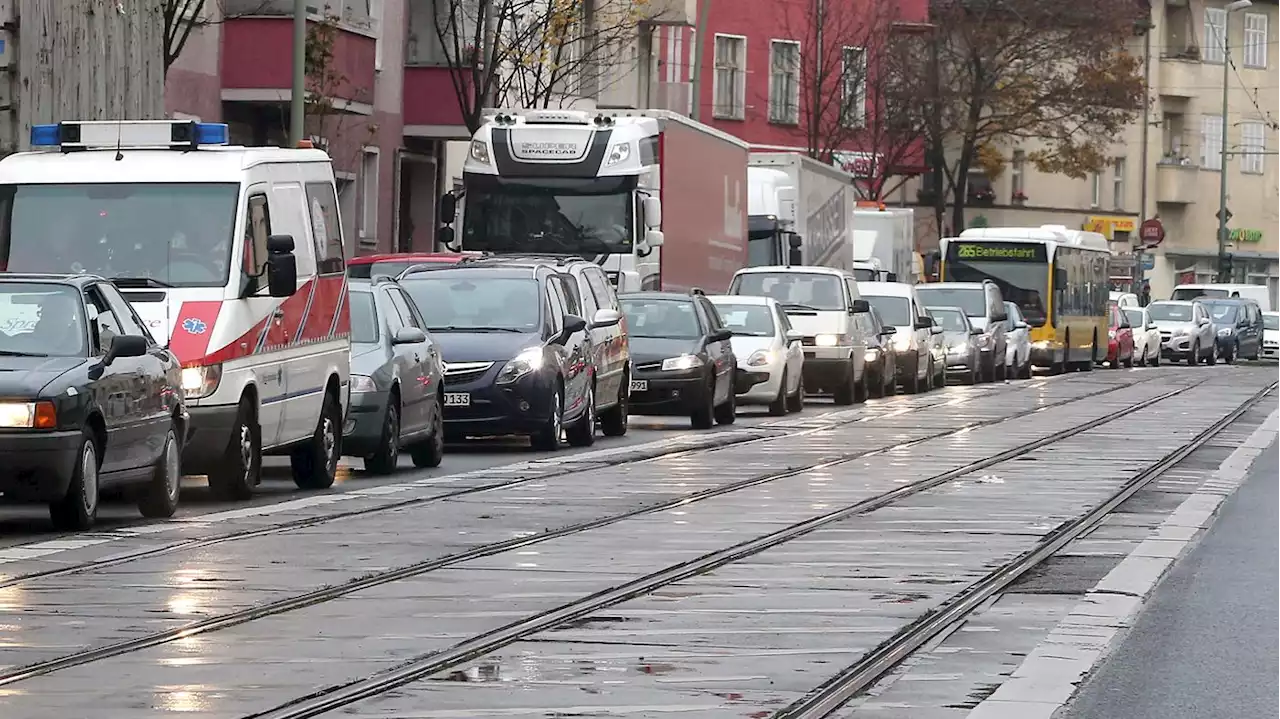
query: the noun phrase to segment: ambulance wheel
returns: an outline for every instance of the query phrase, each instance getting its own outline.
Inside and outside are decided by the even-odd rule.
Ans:
[[[341,455],[342,423],[341,411],[337,400],[331,392],[326,392],[325,398],[313,437],[304,445],[291,452],[291,465],[295,485],[302,489],[327,489],[335,482],[338,460]]]
[[[210,491],[217,500],[244,500],[249,498],[260,479],[262,460],[260,427],[257,421],[254,405],[251,397],[242,395],[236,418],[222,462],[208,476]]]

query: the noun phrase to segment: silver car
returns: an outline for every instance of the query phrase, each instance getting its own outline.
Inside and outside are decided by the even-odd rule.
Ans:
[[[372,281],[349,280],[349,300],[351,316],[351,400],[343,441],[343,454],[364,458],[366,470],[376,474],[388,474],[396,470],[401,447],[407,448],[416,467],[436,467],[442,462],[444,448],[443,415],[443,362],[438,348],[425,330],[426,325],[417,307],[396,281],[380,276]]]
[[[1150,318],[1160,332],[1162,357],[1174,361],[1185,359],[1189,365],[1196,365],[1202,360],[1214,365],[1217,357],[1216,331],[1209,314],[1201,303],[1196,301],[1178,301],[1170,300],[1153,302],[1147,307]]]
[[[929,312],[942,329],[946,351],[946,368],[948,375],[958,376],[965,384],[975,384],[979,379],[981,351],[979,339],[985,336],[983,331],[971,324],[965,312],[960,307],[929,307]]]

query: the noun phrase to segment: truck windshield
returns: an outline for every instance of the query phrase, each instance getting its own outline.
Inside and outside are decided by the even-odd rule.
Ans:
[[[98,183],[86,184],[0,185],[0,268],[12,272],[89,273],[114,278],[139,278],[163,286],[192,287],[221,287],[227,283],[239,187],[237,183]]]
[[[467,176],[461,243],[466,250],[502,253],[542,253],[595,255],[631,253],[634,233],[634,211],[632,193],[636,180],[634,176],[610,178],[501,178],[489,176]]]
[[[783,310],[798,310],[843,311],[845,307],[841,276],[808,272],[752,272],[742,274],[734,279],[730,294],[770,297],[784,305]]]

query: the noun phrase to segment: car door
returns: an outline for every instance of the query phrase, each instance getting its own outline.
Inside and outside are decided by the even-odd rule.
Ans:
[[[269,296],[266,274],[267,239],[273,232],[271,205],[268,201],[268,184],[259,182],[249,188],[244,212],[246,218],[243,238],[243,281],[247,283],[244,302],[253,318],[264,318],[267,324],[265,347],[282,346],[287,343],[288,331],[281,308],[282,302]],[[250,354],[246,368],[257,388],[259,398],[258,419],[262,447],[270,447],[280,443],[284,424],[286,399],[288,395],[285,365],[280,352],[267,351]],[[295,242],[305,241],[303,237],[296,237]]]
[[[1241,309],[1244,326],[1239,330],[1243,335],[1240,351],[1243,356],[1253,356],[1260,348],[1261,326],[1261,318],[1258,306],[1251,304],[1244,304]]]
[[[181,388],[169,371],[172,359],[167,350],[161,348],[146,328],[144,323],[115,286],[109,283],[100,283],[94,287],[108,303],[120,324],[121,329],[125,334],[141,336],[148,341],[148,353],[135,359],[139,367],[138,386],[142,396],[138,397],[140,415],[138,419],[143,425],[140,429],[138,466],[148,466],[159,459],[163,450],[168,430],[172,422],[174,405],[181,401],[174,393],[175,386]]]
[[[399,371],[401,393],[403,433],[410,434],[426,428],[431,418],[431,402],[436,392],[430,368],[436,361],[432,354],[436,349],[424,342],[411,344],[392,345],[392,352]],[[391,305],[401,328],[416,328],[426,332],[425,326],[411,302],[398,287],[384,286],[383,291],[387,300]]]
[[[587,354],[587,363],[593,368],[596,384],[596,404],[598,408],[606,403],[603,398],[616,398],[616,391],[610,393],[607,350],[609,339],[609,327],[591,327],[590,325],[599,307],[594,295],[584,275],[580,272],[569,277],[565,282],[573,287],[579,307],[579,313],[588,323],[586,350]]]
[[[114,360],[90,386],[94,396],[94,402],[102,411],[107,439],[102,455],[101,472],[107,474],[140,466],[144,448],[146,412],[142,408],[145,381],[142,370],[142,358],[122,358]],[[95,354],[100,358],[105,356],[113,337],[125,334],[122,324],[97,286],[92,284],[83,292],[91,324]]]
[[[785,348],[786,368],[789,384],[785,391],[792,392],[800,385],[803,369],[803,352],[801,339],[788,340],[786,336],[789,332],[794,331],[786,315],[782,310],[780,305],[774,303],[772,307],[777,327]]]
[[[610,404],[624,394],[621,384],[626,373],[628,358],[628,349],[625,336],[625,320],[616,324],[599,328],[599,334],[595,339],[601,343],[598,388],[599,394],[608,399]],[[588,287],[587,291],[582,293],[584,297],[588,294],[592,295],[598,308],[620,311],[620,307],[603,271],[593,265],[581,271]]]
[[[736,365],[736,360],[733,354],[730,340],[726,339],[712,341],[710,336],[724,328],[722,320],[712,304],[705,297],[697,296],[694,301],[699,323],[707,340],[707,353],[712,363],[715,380],[715,402],[719,403],[727,400],[731,393],[737,392],[734,384]]]
[[[590,362],[590,342],[589,329],[568,334],[559,345],[565,367],[565,419],[569,420],[577,417],[584,409],[583,402],[590,388],[593,366]],[[568,315],[581,316],[581,310],[576,297],[575,281],[571,275],[557,273],[548,277],[548,286],[552,300],[552,312],[558,316],[557,329],[564,327],[564,318]]]

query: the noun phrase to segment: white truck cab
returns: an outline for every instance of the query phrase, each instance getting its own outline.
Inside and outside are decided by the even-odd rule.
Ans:
[[[181,121],[107,121],[32,126],[30,151],[0,159],[0,269],[19,272],[84,272],[108,277],[120,288],[153,334],[179,360],[191,421],[183,451],[184,473],[207,474],[215,496],[246,500],[260,480],[263,453],[289,454],[297,486],[323,489],[334,482],[348,398],[350,324],[344,261],[344,245],[333,173],[328,155],[318,150],[230,147],[227,125]]]

